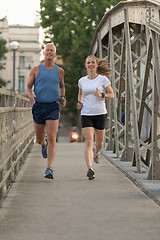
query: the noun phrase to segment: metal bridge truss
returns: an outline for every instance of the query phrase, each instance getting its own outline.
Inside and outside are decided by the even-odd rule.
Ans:
[[[96,31],[90,47],[89,53],[101,58],[106,58],[110,64],[112,71],[112,75],[111,80],[115,95],[114,100],[106,100],[108,112],[108,126],[106,132],[106,136],[107,150],[111,150],[123,161],[132,161],[132,165],[136,167],[138,173],[142,173],[142,166],[148,169],[148,179],[160,179],[160,1],[134,1],[130,2],[121,2],[105,14]]]

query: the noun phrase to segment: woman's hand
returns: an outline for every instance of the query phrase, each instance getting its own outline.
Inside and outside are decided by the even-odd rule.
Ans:
[[[94,92],[94,96],[101,97],[102,97],[102,93],[97,89],[99,88],[96,88],[96,92]]]
[[[78,101],[77,105],[77,109],[80,110],[81,110],[81,109],[83,106],[82,102]]]

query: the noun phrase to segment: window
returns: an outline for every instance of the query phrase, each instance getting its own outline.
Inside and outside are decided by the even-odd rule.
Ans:
[[[23,76],[19,76],[19,91],[26,89],[25,88],[25,77]]]
[[[25,68],[25,56],[20,56],[19,59],[19,67],[21,68]]]

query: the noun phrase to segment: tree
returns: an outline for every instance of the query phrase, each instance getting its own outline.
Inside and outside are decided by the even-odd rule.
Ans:
[[[1,60],[5,60],[6,59],[5,55],[7,52],[8,51],[5,45],[6,45],[6,40],[2,39],[0,39],[0,70],[5,68],[5,63],[2,63]],[[2,86],[6,86],[7,83],[1,78],[0,79],[0,89]]]
[[[40,8],[41,24],[45,31],[46,42],[50,41],[54,42],[57,48],[58,55],[61,55],[64,63],[66,90],[66,95],[69,100],[67,103],[67,110],[76,113],[76,107],[78,91],[77,81],[84,73],[84,68],[85,58],[87,57],[90,44],[94,34],[95,29],[104,15],[106,11],[110,6],[120,2],[119,0],[103,0],[99,1],[91,0],[40,0]]]

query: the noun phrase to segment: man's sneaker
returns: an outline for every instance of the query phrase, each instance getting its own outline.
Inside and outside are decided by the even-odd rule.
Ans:
[[[51,166],[50,168],[48,167],[45,172],[44,177],[49,179],[53,179],[53,168]]]
[[[87,178],[88,176],[89,180],[93,180],[95,178],[95,174],[93,170],[90,168],[89,167],[87,174]]]
[[[95,144],[93,147],[93,158],[94,162],[98,164],[100,161],[100,152],[96,153],[95,152]]]
[[[45,139],[47,143],[47,145],[45,146],[41,145],[42,153],[43,158],[47,158],[47,149],[48,143],[47,139]]]

